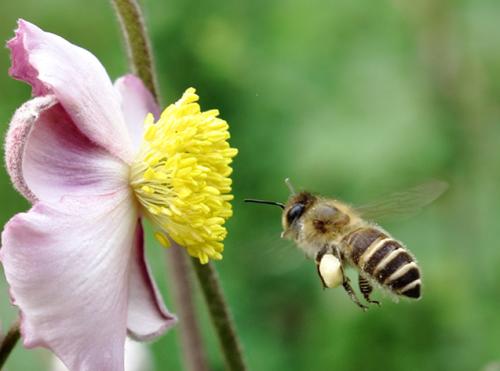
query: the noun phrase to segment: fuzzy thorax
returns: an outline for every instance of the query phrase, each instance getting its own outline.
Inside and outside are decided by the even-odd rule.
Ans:
[[[146,117],[144,137],[140,150],[131,168],[130,183],[145,213],[157,226],[156,238],[167,248],[170,244],[169,239],[186,248],[191,256],[199,258],[201,263],[207,263],[210,258],[217,260],[222,259],[223,241],[227,233],[224,223],[232,215],[231,200],[231,159],[237,154],[237,150],[230,147],[228,125],[225,121],[217,117],[219,112],[215,110],[201,112],[195,89],[189,87],[180,100],[165,109],[156,124],[152,115]]]

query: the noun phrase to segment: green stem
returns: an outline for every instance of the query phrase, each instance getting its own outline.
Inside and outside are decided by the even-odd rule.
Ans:
[[[188,264],[186,254],[183,248],[174,245],[171,249],[166,250],[167,254],[167,262],[169,266],[169,283],[174,299],[175,306],[178,313],[182,350],[185,368],[189,371],[207,371],[209,370],[197,321],[193,295],[191,269]]]
[[[239,371],[246,370],[241,347],[238,339],[229,309],[225,301],[222,289],[214,266],[211,262],[202,266],[197,259],[192,258],[193,267],[194,267],[201,287],[205,297],[213,323],[216,329],[228,369],[232,371]]]
[[[146,86],[158,102],[159,98],[157,84],[154,72],[154,65],[149,40],[147,36],[146,28],[142,17],[140,8],[135,0],[111,0],[114,6],[121,25],[126,45],[132,71],[139,76]]]
[[[232,371],[246,370],[243,360],[241,349],[217,276],[215,269],[211,264],[201,265],[196,261],[192,261],[208,305],[228,367]],[[132,68],[150,90],[158,101],[158,90],[156,86],[153,63],[146,31],[139,6],[135,0],[112,0],[122,27]],[[174,281],[173,285],[179,285],[177,291],[184,294],[179,309],[187,308],[188,312],[183,314],[191,319],[191,321],[195,321],[191,288],[182,285],[188,281],[189,277],[187,270],[176,270],[175,275],[183,275]],[[199,344],[200,337],[197,326],[193,325],[188,332],[184,334],[184,343]],[[186,258],[180,254],[173,254],[171,264],[181,266]],[[200,346],[195,346],[194,349],[189,349],[185,354],[196,352],[201,351]],[[199,353],[199,360],[204,359],[203,353]],[[188,366],[192,361],[184,361]],[[186,300],[191,302],[185,307]],[[190,340],[185,337],[192,337]]]
[[[21,326],[18,319],[11,327],[6,335],[2,340],[0,346],[0,369],[2,369],[4,364],[15,346],[20,337],[20,330],[19,326]]]

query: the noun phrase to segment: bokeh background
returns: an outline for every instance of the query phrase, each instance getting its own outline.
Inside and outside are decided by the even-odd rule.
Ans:
[[[500,370],[500,251],[498,237],[500,213],[500,3],[496,0],[424,1],[308,0],[247,1],[215,0],[147,0],[142,3],[151,35],[164,103],[174,101],[190,85],[198,88],[204,108],[218,107],[231,125],[233,145],[241,151],[234,164],[234,217],[230,220],[224,260],[216,263],[252,370]],[[382,225],[407,244],[418,258],[424,274],[424,295],[422,301],[396,303],[377,292],[384,304],[363,314],[340,289],[322,291],[313,265],[291,243],[280,240],[280,210],[241,202],[245,197],[285,200],[289,194],[282,180],[290,176],[296,186],[339,198],[355,204],[434,178],[443,179],[451,184],[448,193],[417,216],[407,220],[393,220]],[[107,1],[5,0],[0,4],[0,41],[11,39],[17,18],[22,17],[94,52],[114,79],[128,71],[118,25]],[[0,129],[4,135],[14,110],[30,97],[29,86],[8,78],[9,52],[0,50]],[[177,329],[150,345],[156,370],[182,370]],[[13,214],[28,209],[28,204],[12,189],[4,169],[0,170],[0,224],[4,224]],[[50,354],[43,350],[27,350],[18,345],[7,365],[9,370],[47,370]],[[197,289],[197,309],[211,367],[221,371],[224,364],[202,299]],[[147,252],[153,257],[155,274],[170,308],[176,309],[168,288],[164,251],[150,239]],[[5,331],[15,316],[3,278],[0,283],[0,318]]]

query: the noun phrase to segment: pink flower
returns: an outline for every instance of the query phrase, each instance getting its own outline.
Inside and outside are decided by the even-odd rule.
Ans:
[[[141,210],[130,184],[130,168],[142,140],[144,118],[150,112],[157,116],[159,111],[151,95],[139,79],[131,75],[119,78],[113,85],[104,68],[92,54],[51,33],[45,32],[32,24],[20,19],[15,37],[7,43],[12,55],[11,76],[31,84],[34,97],[18,109],[12,120],[6,141],[6,165],[14,185],[33,205],[30,211],[15,215],[4,228],[0,255],[13,302],[20,309],[22,336],[26,347],[44,346],[50,349],[72,370],[124,370],[124,343],[127,334],[138,340],[149,340],[163,333],[174,324],[176,318],[167,311],[152,279],[144,255],[144,241],[141,223]]]
[[[124,362],[125,364],[124,371],[153,371],[154,369],[153,355],[147,344],[133,341],[134,340],[127,339],[125,343],[125,351]],[[53,356],[50,360],[49,371],[69,371],[64,365],[57,357]]]

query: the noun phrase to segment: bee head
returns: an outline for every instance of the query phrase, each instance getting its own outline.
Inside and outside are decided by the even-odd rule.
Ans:
[[[316,197],[312,194],[308,192],[302,192],[296,193],[296,192],[289,179],[287,178],[285,182],[291,193],[291,196],[286,204],[280,202],[254,199],[245,199],[245,202],[264,204],[277,206],[283,209],[282,219],[283,231],[281,235],[282,238],[293,238],[297,236],[300,226],[298,222],[303,215],[316,200]]]
[[[300,227],[299,222],[301,218],[304,214],[312,205],[316,200],[316,196],[308,192],[300,192],[292,195],[286,204],[283,211],[282,220],[283,230],[282,237],[295,237]]]

